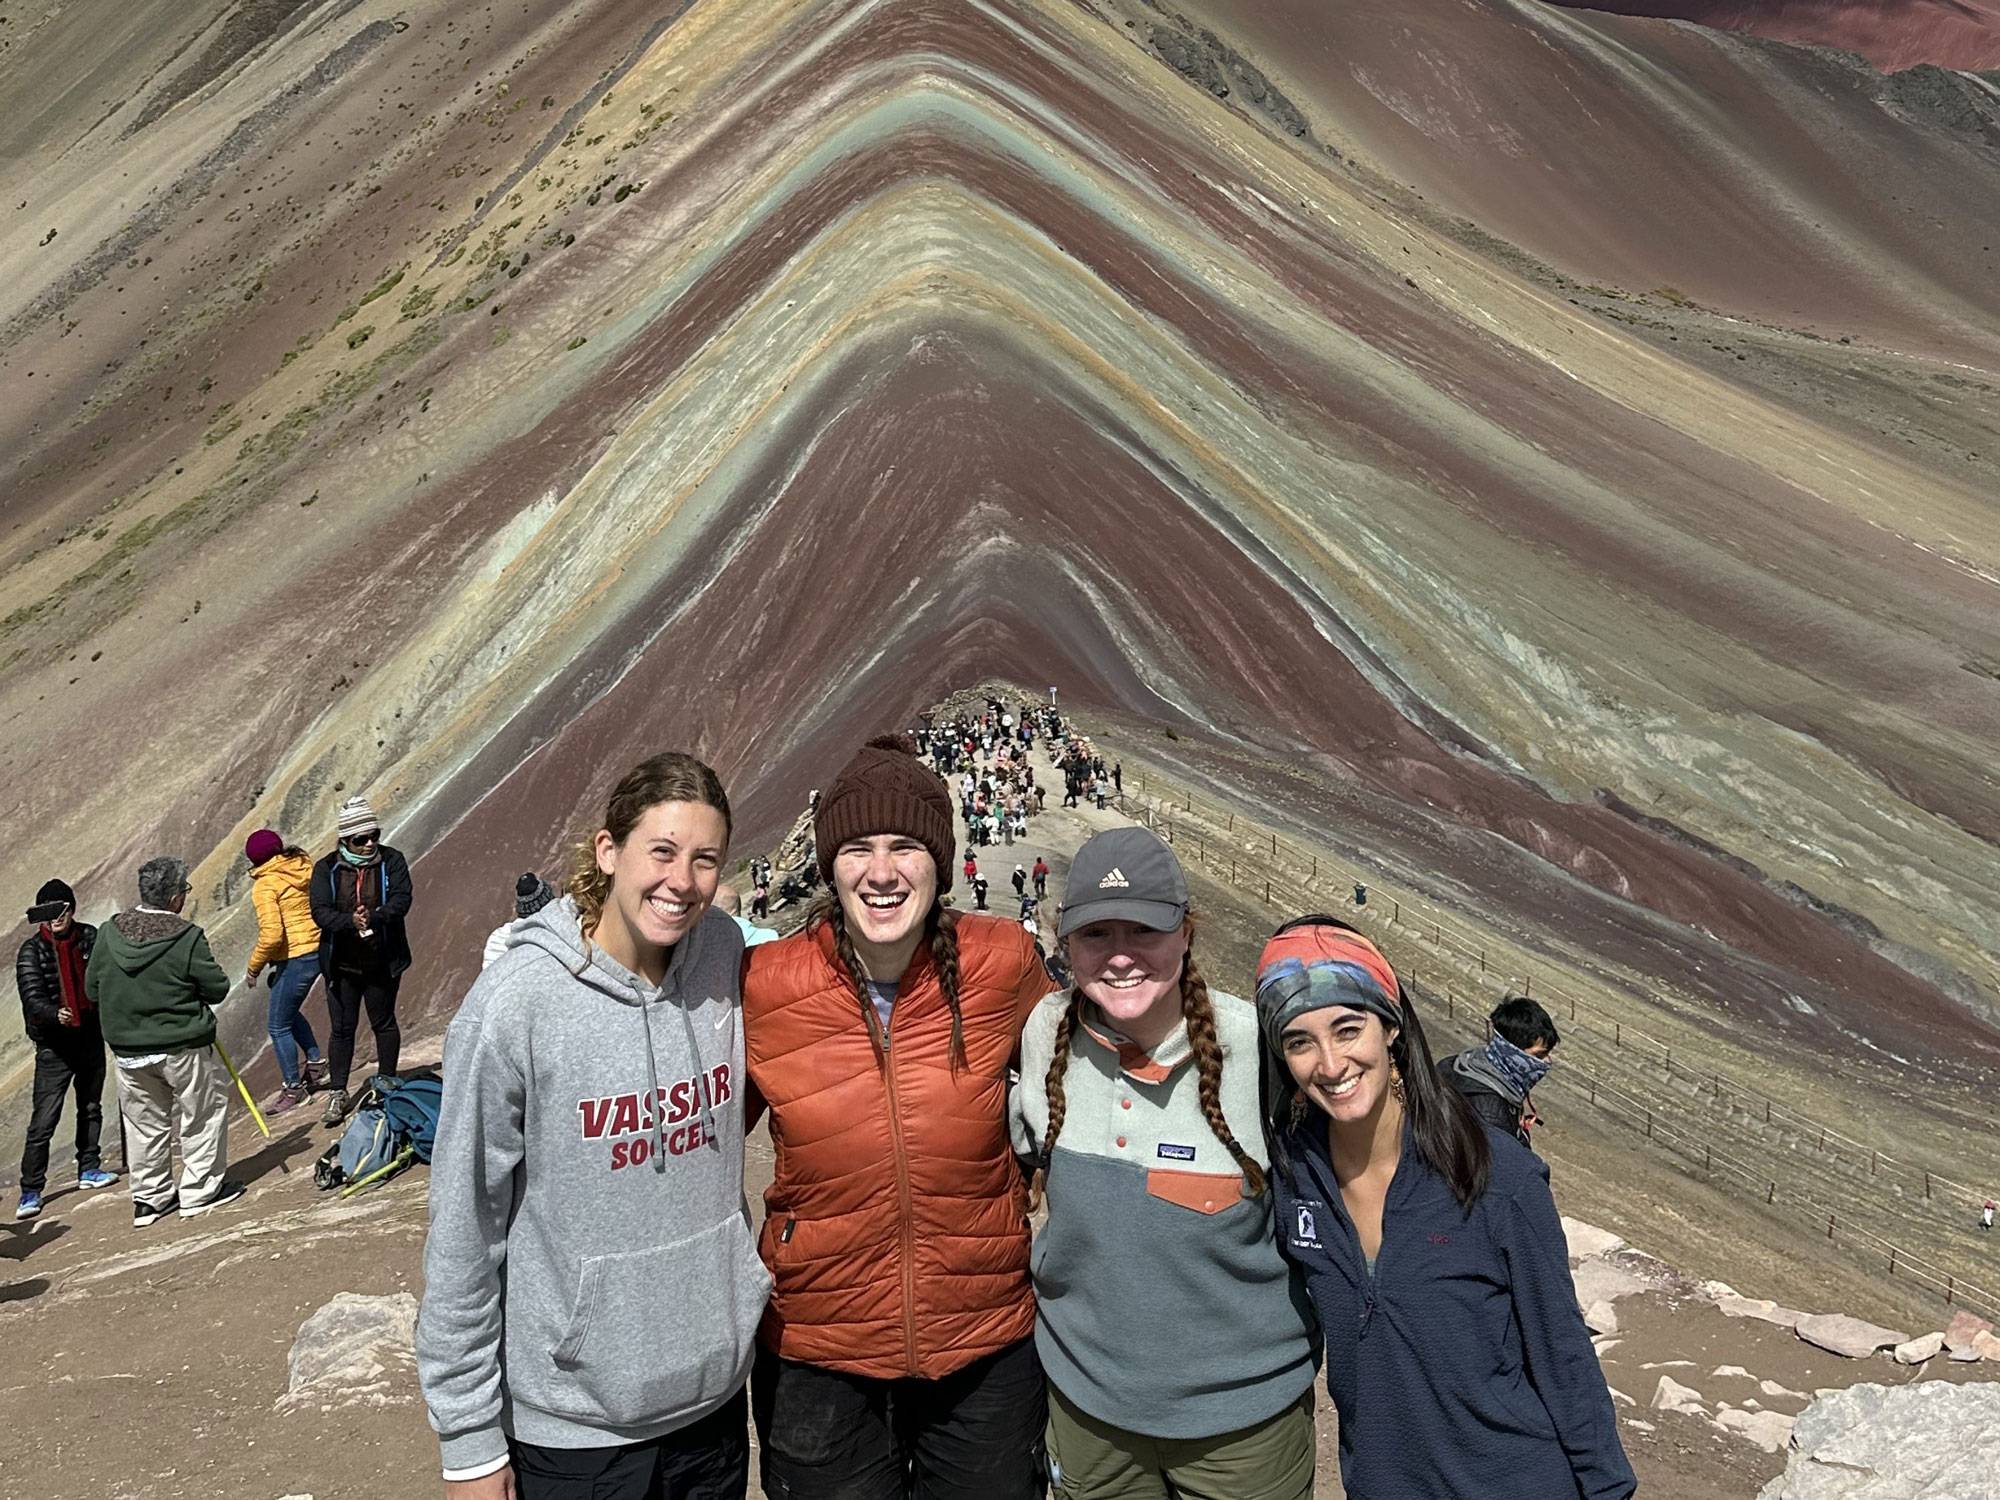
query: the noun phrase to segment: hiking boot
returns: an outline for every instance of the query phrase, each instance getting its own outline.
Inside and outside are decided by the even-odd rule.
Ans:
[[[303,1078],[300,1082],[282,1086],[266,1109],[268,1115],[275,1116],[298,1106],[307,1100],[309,1090]]]
[[[21,1192],[15,1216],[16,1221],[25,1221],[38,1217],[42,1211],[42,1195],[39,1191],[25,1190]]]
[[[302,1065],[302,1082],[307,1093],[322,1091],[327,1087],[330,1075],[330,1068],[328,1062],[321,1060],[305,1060]]]
[[[320,1122],[324,1126],[330,1127],[339,1125],[347,1114],[350,1106],[350,1099],[346,1090],[334,1088],[328,1092],[327,1103]]]
[[[143,1228],[168,1215],[178,1212],[180,1207],[178,1195],[171,1195],[165,1200],[156,1204],[134,1203],[134,1228]]]
[[[211,1196],[199,1202],[186,1204],[181,1207],[182,1217],[192,1217],[239,1200],[247,1194],[247,1188],[243,1183],[226,1179]]]
[[[78,1184],[80,1188],[90,1190],[106,1188],[115,1185],[119,1179],[117,1174],[95,1168],[78,1172]]]

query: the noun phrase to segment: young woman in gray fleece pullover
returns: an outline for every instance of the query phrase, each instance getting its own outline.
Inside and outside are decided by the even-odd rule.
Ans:
[[[718,1500],[745,1494],[748,1469],[746,1378],[770,1280],[754,1248],[743,1190],[743,1044],[739,982],[743,943],[734,921],[710,907],[730,839],[729,805],[712,769],[688,756],[668,753],[636,766],[613,791],[602,828],[580,852],[569,895],[514,927],[507,952],[481,974],[446,1033],[443,1110],[432,1167],[424,1295],[415,1339],[421,1382],[441,1450],[448,1500]]]

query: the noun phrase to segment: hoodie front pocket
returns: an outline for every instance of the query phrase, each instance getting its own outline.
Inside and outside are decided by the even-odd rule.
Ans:
[[[582,1263],[576,1311],[550,1357],[559,1375],[541,1406],[554,1413],[586,1422],[633,1427],[705,1410],[731,1395],[740,1385],[769,1288],[769,1278],[753,1250],[741,1215],[733,1215],[701,1233],[665,1246],[588,1258]]]

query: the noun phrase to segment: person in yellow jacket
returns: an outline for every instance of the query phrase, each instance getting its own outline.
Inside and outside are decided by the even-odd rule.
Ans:
[[[268,965],[270,991],[268,1029],[283,1085],[267,1112],[275,1115],[306,1101],[313,1089],[326,1085],[327,1071],[316,1037],[301,1010],[316,978],[321,934],[311,914],[309,895],[312,860],[302,849],[286,845],[277,832],[262,828],[248,837],[244,851],[253,868],[252,896],[258,922],[258,940],[248,962],[246,983],[252,986]]]

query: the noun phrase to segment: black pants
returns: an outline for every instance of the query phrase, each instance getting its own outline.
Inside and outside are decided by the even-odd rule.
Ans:
[[[375,1041],[377,1056],[376,1073],[395,1074],[399,1060],[400,1034],[395,1008],[400,979],[338,971],[329,977],[327,996],[331,1033],[327,1051],[331,1087],[344,1090],[348,1087],[359,1015],[365,1006]]]
[[[1046,1386],[1033,1341],[1029,1339],[940,1379],[872,1380],[778,1358],[760,1346],[752,1378],[753,1411],[761,1450],[763,1491],[768,1500],[1039,1500],[1045,1489]]]
[[[749,1458],[747,1398],[741,1391],[711,1415],[664,1437],[630,1445],[584,1449],[557,1449],[514,1442],[510,1444],[518,1500],[744,1500],[748,1493]]]
[[[76,1152],[78,1173],[101,1167],[102,1094],[106,1076],[106,1056],[101,1038],[95,1029],[76,1028],[80,1034],[74,1041],[66,1038],[60,1046],[37,1045],[33,1080],[31,1113],[20,1168],[20,1189],[39,1193],[45,1187],[51,1144],[63,1110],[66,1095],[73,1087],[76,1097]]]

